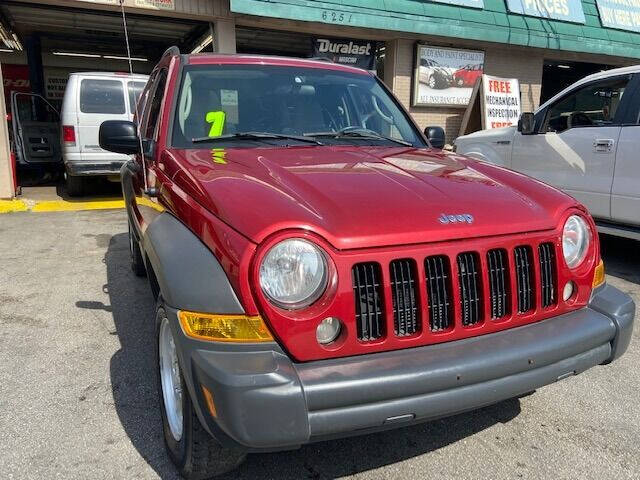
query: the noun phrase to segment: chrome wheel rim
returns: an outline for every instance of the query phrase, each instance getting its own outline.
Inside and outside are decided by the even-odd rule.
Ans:
[[[181,377],[175,344],[167,318],[163,318],[160,328],[159,341],[159,362],[161,383],[165,412],[171,434],[176,441],[180,441],[182,436],[183,424],[182,397],[182,388]]]

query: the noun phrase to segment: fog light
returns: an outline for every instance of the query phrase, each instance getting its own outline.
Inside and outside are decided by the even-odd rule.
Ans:
[[[326,317],[318,326],[316,332],[316,336],[318,343],[323,345],[328,344],[332,342],[337,338],[340,333],[341,329],[341,323],[339,319],[334,317]]]
[[[570,281],[565,285],[563,292],[563,299],[565,302],[569,300],[572,296],[574,292],[575,288],[574,282]]]

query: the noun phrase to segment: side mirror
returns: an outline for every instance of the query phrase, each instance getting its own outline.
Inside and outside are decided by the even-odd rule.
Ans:
[[[438,126],[430,126],[425,128],[424,132],[432,147],[438,149],[442,149],[445,145],[445,133],[443,128]]]
[[[529,112],[521,113],[521,116],[518,122],[518,131],[523,135],[533,135],[535,132],[535,118],[533,113]]]
[[[109,120],[104,122],[100,125],[99,132],[99,144],[101,148],[115,153],[130,154],[136,154],[140,153],[140,141],[137,134],[136,126],[133,122],[122,120]]]

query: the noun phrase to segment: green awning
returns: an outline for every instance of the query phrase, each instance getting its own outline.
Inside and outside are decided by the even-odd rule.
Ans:
[[[375,29],[495,42],[505,44],[634,58],[640,58],[640,34],[602,27],[594,0],[582,0],[586,23],[580,24],[531,17],[508,13],[504,0],[484,0],[484,10],[418,0],[332,0],[320,1],[298,0],[231,0],[231,11],[243,14]]]

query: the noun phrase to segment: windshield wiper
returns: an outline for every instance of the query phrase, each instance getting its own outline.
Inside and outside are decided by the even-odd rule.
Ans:
[[[303,135],[306,137],[316,137],[339,138],[351,137],[366,138],[385,140],[413,148],[413,144],[409,142],[380,134],[377,132],[365,128],[353,127],[346,127],[340,130],[324,132],[306,133]]]
[[[238,132],[240,133],[227,134],[214,137],[200,137],[191,139],[192,143],[197,143],[214,142],[232,139],[244,140],[242,139],[253,140],[284,139],[289,139],[307,143],[312,143],[318,145],[324,145],[323,143],[315,139],[304,136],[281,134],[266,132]]]

